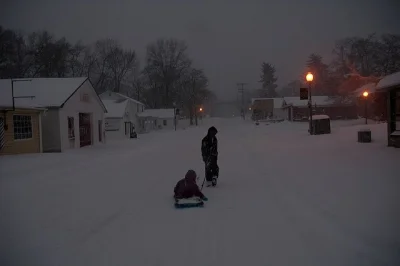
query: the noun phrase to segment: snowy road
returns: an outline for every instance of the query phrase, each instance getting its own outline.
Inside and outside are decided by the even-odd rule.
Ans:
[[[376,142],[369,144],[356,144],[356,127],[336,127],[331,135],[310,137],[305,133],[307,125],[286,123],[256,126],[236,119],[220,119],[213,124],[219,129],[220,160],[221,176],[218,188],[206,188],[205,193],[210,199],[205,208],[199,209],[175,210],[172,206],[173,185],[191,168],[202,175],[204,172],[200,154],[200,143],[207,126],[175,132],[158,132],[143,136],[140,140],[114,143],[67,153],[0,157],[0,265],[75,265],[141,265],[173,266],[272,265],[400,265],[400,197],[399,150],[387,148],[384,142],[384,125],[375,125],[372,129]]]

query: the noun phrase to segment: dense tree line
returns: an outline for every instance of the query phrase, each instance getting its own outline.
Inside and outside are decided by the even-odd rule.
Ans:
[[[327,96],[339,95],[345,97],[352,93],[355,90],[368,83],[376,83],[384,76],[400,71],[400,35],[388,34],[379,35],[371,34],[365,37],[351,37],[338,40],[335,44],[333,50],[333,59],[329,62],[324,62],[322,56],[313,53],[308,58],[305,69],[314,73],[313,94],[318,95],[329,95]],[[282,88],[281,93],[284,96],[297,96],[299,87],[304,84],[304,80],[294,80]]]
[[[25,35],[15,31],[0,27],[0,78],[72,77],[88,76],[98,93],[110,90],[125,94],[145,103],[150,108],[170,108],[174,106],[180,108],[192,118],[196,113],[198,107],[214,96],[208,88],[208,80],[203,70],[194,68],[191,60],[188,55],[188,48],[184,41],[173,39],[159,39],[147,46],[146,57],[143,67],[140,66],[136,53],[133,49],[125,49],[118,41],[107,38],[99,40],[92,44],[86,45],[81,42],[71,43],[64,38],[58,38],[46,31],[36,32]]]
[[[384,76],[400,71],[400,35],[390,34],[384,34],[379,36],[375,34],[371,34],[365,37],[350,37],[339,40],[334,44],[332,60],[326,63],[321,55],[313,53],[308,57],[304,69],[314,74],[313,89],[313,95],[326,95],[330,96],[339,95],[344,97],[350,94],[356,89],[368,83],[374,83]],[[279,94],[281,96],[298,96],[300,87],[304,85],[305,80],[293,80],[283,87],[277,92],[277,80],[275,68],[272,64],[263,62],[261,66],[261,89],[258,89],[256,94],[260,97],[275,97]]]

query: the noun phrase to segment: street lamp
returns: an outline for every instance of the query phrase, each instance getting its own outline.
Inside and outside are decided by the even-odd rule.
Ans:
[[[369,95],[368,91],[364,91],[363,94],[362,94],[365,100],[365,124],[368,124],[367,117],[367,100]]]
[[[311,88],[311,84],[313,80],[313,74],[310,72],[308,72],[306,76],[306,79],[309,85],[309,99],[308,103],[309,111],[309,132],[311,136],[312,134],[312,99]]]
[[[311,72],[308,72],[307,76],[306,74],[306,78],[307,82],[312,82],[313,80],[313,74]]]
[[[203,110],[202,106],[201,108],[200,106],[199,111],[202,112]]]

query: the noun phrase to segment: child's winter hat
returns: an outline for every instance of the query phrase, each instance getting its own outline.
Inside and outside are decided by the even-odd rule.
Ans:
[[[185,176],[186,179],[190,179],[195,180],[197,176],[196,172],[193,170],[188,170],[188,171]]]

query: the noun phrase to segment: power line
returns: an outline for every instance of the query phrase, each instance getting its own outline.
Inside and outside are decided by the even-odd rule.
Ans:
[[[241,113],[241,114],[243,118],[244,121],[245,117],[245,113],[244,109],[245,111],[244,104],[244,86],[248,84],[246,83],[240,82],[236,84],[241,87],[238,88],[238,92],[241,93],[242,104]]]

